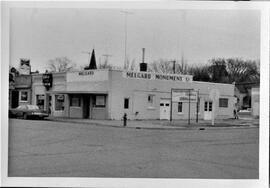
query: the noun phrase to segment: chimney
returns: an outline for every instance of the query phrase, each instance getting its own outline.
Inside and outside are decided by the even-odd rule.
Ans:
[[[143,72],[147,72],[147,63],[144,62],[145,56],[145,48],[142,48],[142,63],[140,63],[140,71]]]

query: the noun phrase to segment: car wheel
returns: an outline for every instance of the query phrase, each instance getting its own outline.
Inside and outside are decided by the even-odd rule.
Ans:
[[[23,115],[23,119],[27,119],[27,114],[25,112]]]

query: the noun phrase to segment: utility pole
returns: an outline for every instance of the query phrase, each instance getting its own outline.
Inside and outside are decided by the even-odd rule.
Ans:
[[[127,29],[127,16],[133,14],[133,12],[127,11],[119,11],[124,14],[125,24],[125,37],[124,44],[125,48],[124,46],[125,51],[124,49],[124,57],[125,55],[124,59],[125,57],[124,62],[124,69],[126,64],[127,58],[127,34],[128,36]]]

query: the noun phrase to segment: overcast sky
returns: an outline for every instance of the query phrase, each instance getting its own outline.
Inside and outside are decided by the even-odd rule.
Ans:
[[[224,58],[231,57],[236,57],[246,59],[259,59],[260,53],[260,12],[255,10],[188,10],[184,11],[178,10],[128,10],[133,13],[127,16],[127,55],[131,60],[135,59],[136,63],[140,63],[142,58],[142,48],[146,49],[145,61],[150,63],[161,58],[172,60],[177,60],[181,59],[182,54],[188,63],[193,64],[206,63],[208,59],[216,57]],[[104,59],[104,54],[110,54],[109,63],[118,66],[123,66],[124,62],[125,42],[125,23],[124,14],[118,9],[66,9],[52,8],[48,9],[12,8],[10,16],[10,56],[12,66],[18,67],[20,58],[28,58],[31,60],[32,70],[37,70],[44,71],[49,60],[58,57],[66,56],[77,64],[78,68],[82,65],[88,64],[88,55],[81,52],[83,51],[92,51],[93,47],[95,48],[97,62]]]

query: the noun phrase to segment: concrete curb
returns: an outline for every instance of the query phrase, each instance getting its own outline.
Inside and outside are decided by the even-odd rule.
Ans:
[[[140,127],[142,126],[131,127],[127,126],[127,127],[112,125],[108,125],[100,123],[94,122],[89,123],[87,122],[81,122],[68,119],[67,120],[61,119],[57,119],[46,119],[49,121],[54,121],[68,123],[75,123],[87,125],[91,124],[92,125],[96,126],[111,127],[118,128],[135,129],[154,130],[204,130],[209,129],[207,130],[220,129],[241,129],[246,128],[244,129],[251,128],[257,128],[260,126],[249,125],[245,125],[221,127],[215,127],[204,125],[205,126],[195,127],[193,126],[189,127],[183,126],[185,127],[165,127],[167,126],[161,127]]]

